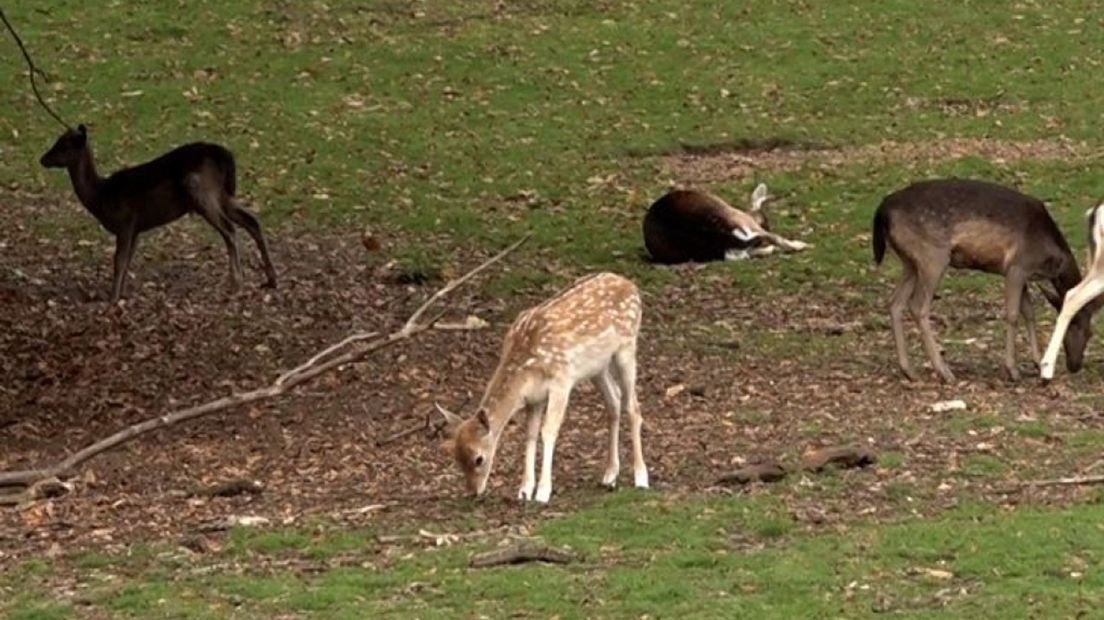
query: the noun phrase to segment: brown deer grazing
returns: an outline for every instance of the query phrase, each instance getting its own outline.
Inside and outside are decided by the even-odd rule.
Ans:
[[[553,451],[573,387],[589,378],[602,394],[608,407],[609,455],[601,483],[613,487],[619,474],[619,425],[621,413],[626,412],[630,420],[635,486],[645,488],[649,485],[641,444],[642,420],[635,391],[637,338],[641,319],[641,300],[636,286],[624,277],[604,272],[576,281],[574,285],[542,304],[521,313],[505,335],[499,364],[488,385],[477,413],[465,420],[438,406],[448,422],[450,438],[446,445],[463,472],[468,490],[477,496],[484,493],[502,432],[513,415],[523,408],[527,410],[527,437],[524,474],[518,498],[546,503],[551,497]],[[539,483],[534,475],[538,434],[542,441],[542,465]]]
[[[182,146],[144,164],[120,170],[105,179],[98,175],[85,126],[80,124],[76,130],[68,129],[39,161],[46,168],[67,168],[76,194],[80,201],[116,239],[112,303],[117,302],[123,294],[125,277],[135,250],[138,234],[171,222],[190,212],[198,213],[217,230],[224,240],[229,254],[231,287],[236,290],[241,280],[241,267],[235,237],[235,224],[242,226],[258,245],[267,275],[267,286],[276,287],[276,276],[259,223],[253,215],[235,203],[236,169],[232,154],[221,146],[205,143],[194,143]]]
[[[1077,329],[1076,324],[1079,317],[1083,317],[1083,312],[1087,309],[1091,316],[1101,305],[1101,296],[1104,292],[1104,228],[1104,203],[1100,203],[1087,212],[1088,236],[1088,252],[1086,272],[1083,280],[1066,293],[1052,336],[1040,365],[1040,375],[1042,379],[1049,380],[1053,378],[1059,345],[1063,340],[1070,329]]]
[[[752,193],[749,212],[743,212],[730,206],[720,198],[702,191],[688,190],[672,190],[650,206],[643,223],[643,231],[646,247],[653,260],[659,263],[672,264],[690,261],[738,260],[769,255],[778,249],[789,252],[800,251],[810,246],[800,241],[792,241],[770,232],[768,220],[762,208],[769,197],[766,184],[759,184]]]
[[[918,324],[924,347],[937,374],[948,383],[955,379],[943,360],[929,321],[930,307],[938,283],[948,266],[1005,275],[1005,317],[1008,325],[1003,366],[1009,380],[1019,380],[1015,352],[1015,328],[1021,314],[1025,321],[1029,345],[1035,362],[1040,360],[1028,283],[1035,279],[1049,280],[1055,290],[1040,289],[1055,308],[1061,310],[1063,298],[1080,280],[1080,271],[1064,237],[1041,201],[1000,185],[973,180],[945,179],[919,182],[887,196],[876,210],[873,221],[873,252],[875,261],[881,264],[888,243],[901,260],[903,276],[891,299],[890,312],[899,365],[909,380],[918,379],[908,359],[902,319],[906,306]],[[1072,373],[1080,369],[1090,330],[1091,309],[1085,308],[1073,316],[1064,340],[1067,366]]]

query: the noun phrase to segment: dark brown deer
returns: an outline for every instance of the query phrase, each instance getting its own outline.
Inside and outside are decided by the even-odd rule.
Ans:
[[[1065,239],[1041,201],[997,184],[963,179],[943,179],[918,182],[884,198],[873,218],[873,252],[875,261],[881,264],[888,243],[901,260],[903,276],[892,297],[890,312],[899,365],[910,381],[918,378],[908,359],[902,321],[906,306],[918,324],[924,347],[936,373],[946,382],[954,382],[954,376],[942,359],[929,319],[931,303],[937,286],[948,266],[1005,275],[1005,295],[1006,343],[1003,366],[1009,380],[1019,380],[1015,351],[1015,330],[1020,315],[1025,320],[1029,345],[1036,365],[1040,360],[1028,283],[1033,280],[1049,280],[1055,291],[1039,287],[1053,306],[1061,311],[1064,295],[1080,281],[1080,271]],[[1090,336],[1090,320],[1095,307],[1085,307],[1072,318],[1064,340],[1067,368],[1074,373],[1082,367],[1085,346]]]
[[[719,198],[705,192],[693,190],[677,190],[667,193],[651,205],[644,219],[643,231],[646,248],[654,261],[667,264],[724,260],[736,260],[771,255],[777,248],[789,252],[800,251],[810,246],[800,241],[791,241],[771,232],[762,206],[769,199],[766,184],[759,184],[752,194],[749,213],[735,209]]]
[[[241,281],[241,267],[235,237],[235,224],[242,226],[255,241],[260,251],[267,276],[266,286],[276,287],[276,276],[259,223],[253,215],[236,204],[236,169],[232,154],[222,146],[206,143],[193,143],[182,146],[146,163],[120,170],[106,178],[98,176],[85,125],[64,132],[39,162],[46,168],[67,168],[78,199],[116,239],[114,262],[114,279],[111,302],[116,303],[123,294],[126,274],[135,250],[138,234],[166,224],[188,213],[197,213],[215,228],[224,240],[229,254],[231,288],[236,290]]]

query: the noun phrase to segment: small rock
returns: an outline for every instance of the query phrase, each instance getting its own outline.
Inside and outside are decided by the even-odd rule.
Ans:
[[[965,410],[967,409],[967,404],[962,400],[957,399],[953,400],[942,401],[934,403],[930,406],[930,410],[934,413],[942,413],[950,411]]]

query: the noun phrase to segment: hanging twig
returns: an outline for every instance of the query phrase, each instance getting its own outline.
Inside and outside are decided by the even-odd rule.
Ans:
[[[60,117],[45,101],[39,92],[35,78],[36,74],[41,75],[44,80],[48,81],[48,76],[40,69],[35,64],[32,59],[17,32],[7,18],[1,7],[0,10],[0,18],[8,29],[21,51],[27,64],[32,90],[36,98],[43,108],[58,122],[68,130],[72,127]]]
[[[400,330],[355,347],[351,350],[314,365],[301,365],[291,372],[281,374],[277,381],[267,386],[246,392],[241,392],[196,406],[173,412],[132,425],[73,454],[60,462],[45,468],[10,472],[0,472],[0,487],[29,486],[42,479],[53,477],[64,478],[70,475],[75,468],[93,457],[151,431],[245,404],[278,396],[332,369],[361,359],[370,353],[392,345],[431,328],[439,316],[426,323],[406,322]],[[502,259],[527,240],[526,236],[456,280],[450,281],[416,310],[413,317],[421,317],[429,307],[444,296],[440,292],[453,290],[476,274]],[[332,345],[322,353],[335,351],[337,347]],[[353,342],[349,337],[339,343],[341,345]],[[322,359],[319,354],[310,359]]]

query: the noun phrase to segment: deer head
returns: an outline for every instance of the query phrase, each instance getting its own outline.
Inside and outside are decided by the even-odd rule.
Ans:
[[[66,168],[76,164],[87,146],[87,129],[82,123],[75,129],[68,129],[60,136],[52,147],[40,158],[40,164],[47,168]]]
[[[1092,337],[1091,319],[1101,302],[1095,301],[1084,307],[1073,316],[1063,337],[1063,348],[1065,355],[1067,370],[1072,373],[1080,371],[1084,362],[1084,353],[1088,340]],[[1038,289],[1052,306],[1060,312],[1064,304],[1064,296],[1039,284]]]
[[[751,195],[750,202],[750,209],[749,213],[756,222],[765,230],[770,231],[769,224],[766,214],[762,209],[764,204],[772,198],[769,194],[765,183],[760,183],[754,190]]]
[[[492,467],[497,443],[493,435],[487,410],[481,407],[472,417],[465,419],[435,403],[437,409],[445,419],[448,439],[443,446],[446,452],[451,453],[462,471],[468,491],[474,495],[479,496],[485,492],[488,478]]]

